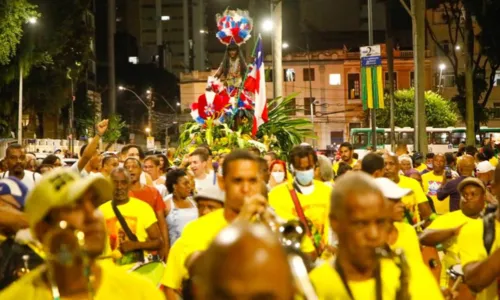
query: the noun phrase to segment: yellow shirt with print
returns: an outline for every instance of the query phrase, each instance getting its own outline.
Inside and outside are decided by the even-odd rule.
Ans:
[[[339,166],[340,163],[343,162],[342,160],[333,164],[332,168],[334,172],[334,176],[338,175],[337,174],[337,173]],[[357,160],[353,158],[351,164],[349,164],[351,168],[354,167],[354,166],[357,162]]]
[[[164,296],[156,286],[148,280],[140,276],[125,271],[109,263],[98,262],[102,272],[100,284],[93,299],[96,300],[123,299],[152,300],[163,300]],[[52,293],[47,284],[43,281],[42,276],[46,268],[45,266],[40,266],[24,276],[4,290],[0,292],[0,299],[5,300],[14,300],[18,299],[29,300],[50,300],[54,299]]]
[[[398,237],[395,243],[389,246],[393,250],[398,248],[403,250],[407,260],[412,266],[415,262],[416,263],[422,264],[423,259],[418,238],[415,229],[410,225],[406,223],[400,222],[394,222],[394,226],[395,226],[398,232]]]
[[[139,242],[143,242],[147,240],[148,236],[146,229],[158,221],[157,220],[156,216],[150,205],[138,199],[131,197],[126,204],[118,205],[117,207],[123,216],[132,232],[136,235]],[[109,251],[113,252],[119,248],[120,242],[128,239],[117,218],[114,212],[110,200],[100,206],[99,209],[103,214],[108,235],[108,239],[109,247],[106,247],[106,251],[105,255],[110,255]],[[134,262],[128,261],[126,255],[117,259],[115,262],[120,265],[128,265]]]
[[[419,166],[415,168],[419,173],[420,173],[427,169],[427,166],[424,164],[420,164]]]
[[[319,299],[326,300],[345,300],[350,299],[349,295],[340,277],[334,268],[332,262],[327,262],[312,270],[309,275]],[[437,284],[429,270],[423,263],[412,265],[410,269],[410,274],[409,292],[412,299],[428,299],[437,300],[444,299]],[[390,300],[395,299],[396,293],[400,286],[400,270],[392,260],[384,259],[381,262],[382,296],[383,300]],[[354,299],[372,300],[376,300],[376,283],[374,278],[363,281],[348,281],[348,285]]]
[[[447,287],[448,283],[449,276],[446,271],[451,267],[455,265],[460,263],[459,254],[459,247],[457,241],[457,237],[453,237],[442,243],[444,250],[444,256],[442,260],[441,282],[440,283],[442,287]],[[469,222],[475,219],[470,218],[463,214],[462,210],[458,210],[440,216],[433,221],[426,229],[437,230],[454,229]]]
[[[298,198],[307,219],[311,221],[313,225],[311,232],[317,245],[320,241],[323,245],[327,245],[329,240],[329,209],[331,188],[322,182],[314,180],[314,191],[307,196],[297,192]],[[298,220],[298,215],[295,206],[290,194],[291,184],[281,184],[272,189],[268,196],[269,200],[269,204],[275,211],[278,216],[285,220]],[[302,247],[302,251],[307,253],[314,252],[313,241],[309,237],[305,237]]]
[[[433,201],[435,209],[437,214],[444,214],[449,212],[449,197],[445,198],[442,202],[437,199],[437,191],[442,185],[444,181],[444,175],[435,175],[432,171],[422,175],[422,181],[425,194],[429,196]]]
[[[463,267],[470,263],[482,261],[488,257],[488,255],[484,246],[483,237],[483,219],[476,219],[468,222],[460,231],[458,238],[459,257]],[[489,286],[476,295],[476,300],[498,300],[497,289],[497,280],[494,280]],[[491,253],[500,248],[500,224],[496,219],[495,222],[495,239],[491,248]]]
[[[418,207],[419,203],[423,203],[428,201],[426,196],[420,184],[414,179],[406,176],[400,175],[399,178],[398,186],[402,188],[409,189],[413,192],[403,197],[402,200],[408,210],[412,213],[414,217],[414,221],[419,222],[420,218]]]
[[[167,267],[162,280],[161,284],[170,288],[177,290],[181,288],[182,280],[188,277],[188,271],[185,267],[185,262],[191,254],[200,251],[205,251],[213,240],[218,234],[228,223],[224,216],[224,209],[219,209],[198,219],[194,220],[186,225],[181,235],[171,248],[167,262]]]

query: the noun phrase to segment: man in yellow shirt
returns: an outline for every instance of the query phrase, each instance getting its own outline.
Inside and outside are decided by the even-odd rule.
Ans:
[[[456,264],[460,264],[459,253],[459,247],[457,240],[460,230],[464,225],[476,219],[480,218],[485,206],[486,188],[482,182],[476,178],[469,177],[463,180],[457,188],[461,196],[460,206],[461,210],[454,211],[443,215],[434,220],[420,236],[420,243],[425,246],[435,247],[439,244],[443,245],[445,255],[442,260],[441,287],[447,287],[448,283],[448,279],[447,270]]]
[[[340,145],[339,150],[341,160],[333,165],[334,176],[338,175],[337,174],[340,162],[343,162],[347,164],[352,168],[356,164],[357,160],[352,157],[354,153],[352,144],[348,143],[349,142],[345,142]]]
[[[359,172],[354,172],[345,175],[339,179],[331,196],[331,202],[330,223],[333,231],[337,233],[339,241],[336,260],[332,262],[326,262],[310,272],[310,277],[318,295],[318,299],[361,299],[366,300],[377,299],[377,293],[384,299],[443,299],[440,291],[429,270],[422,264],[413,264],[410,269],[406,266],[400,269],[392,259],[380,258],[377,249],[385,248],[391,221],[390,213],[387,209],[387,203],[382,193],[373,179],[367,175]],[[410,280],[406,286],[400,279],[400,274]]]
[[[27,274],[0,293],[0,299],[46,300],[59,299],[88,299],[89,295],[96,300],[119,299],[163,299],[161,293],[149,282],[139,277],[125,272],[108,263],[100,263],[95,260],[103,251],[105,247],[106,234],[102,215],[97,212],[96,208],[102,203],[111,199],[111,186],[106,179],[92,176],[82,179],[74,172],[64,169],[59,169],[46,174],[29,195],[26,202],[25,211],[29,221],[31,230],[37,238],[43,242],[45,251],[50,254],[45,264]],[[83,237],[86,257],[81,254],[77,236]],[[87,272],[91,272],[87,276],[83,275]]]
[[[308,238],[315,248],[309,250],[305,244],[302,250],[306,252],[314,252],[317,257],[321,255],[325,245],[328,245],[329,235],[328,217],[329,207],[329,196],[331,192],[331,188],[322,182],[314,180],[314,170],[318,163],[317,155],[311,146],[295,146],[290,153],[289,161],[292,163],[294,172],[294,180],[292,184],[281,184],[272,189],[268,196],[269,200],[269,204],[275,211],[277,215],[286,220],[299,220],[304,223],[301,219],[301,213],[305,217],[307,224],[309,233],[306,238]],[[296,196],[297,203],[293,200],[292,194]]]
[[[412,193],[402,198],[402,201],[405,205],[407,213],[405,215],[405,221],[412,225],[424,220],[428,220],[432,213],[432,211],[428,201],[419,183],[413,179],[399,174],[400,169],[398,157],[392,153],[388,153],[384,155],[384,161],[385,165],[384,170],[384,176],[395,182],[399,187],[411,189]]]
[[[286,300],[293,299],[294,288],[293,279],[284,249],[274,234],[264,224],[253,224],[245,222],[236,222],[223,230],[215,239],[203,256],[199,266],[195,269],[193,279],[198,299],[282,299]]]
[[[486,216],[483,221],[480,219],[471,221],[462,228],[458,236],[458,242],[459,254],[464,274],[465,282],[473,292],[476,292],[476,300],[499,300],[498,287],[498,277],[500,277],[500,210],[497,209],[496,213]],[[500,196],[500,167],[495,168],[494,184],[494,188],[497,198]]]
[[[445,173],[445,156],[439,153],[434,155],[433,162],[433,170],[422,175],[422,182],[425,194],[427,194],[432,200],[437,214],[444,214],[449,212],[449,196],[443,200],[438,200],[437,196],[437,192],[445,181],[445,176],[448,176]],[[451,173],[449,173],[450,178],[446,178],[451,180]]]
[[[219,186],[225,193],[225,199],[224,208],[210,213],[186,225],[180,237],[174,244],[170,251],[162,283],[165,287],[165,293],[168,300],[177,299],[182,286],[182,282],[188,275],[185,263],[194,253],[205,251],[213,240],[221,230],[236,219],[250,220],[258,214],[265,214],[268,204],[265,198],[261,195],[262,187],[262,176],[260,172],[260,164],[258,158],[246,150],[235,150],[226,156],[223,163],[223,176],[218,181]]]
[[[158,225],[158,222],[154,212],[150,205],[143,201],[129,196],[130,189],[132,184],[129,173],[125,168],[120,167],[115,169],[111,172],[111,179],[114,184],[114,191],[112,200],[102,204],[99,208],[104,217],[109,240],[109,244],[116,264],[126,266],[136,263],[140,261],[144,261],[144,251],[159,251],[163,249],[163,242]],[[119,218],[113,209],[116,209],[120,213],[130,232],[129,234],[126,227],[122,225]]]

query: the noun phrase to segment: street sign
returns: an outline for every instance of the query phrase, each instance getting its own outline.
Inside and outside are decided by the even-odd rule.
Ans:
[[[378,66],[382,65],[381,53],[381,49],[380,45],[375,45],[371,46],[361,47],[360,48],[361,66],[364,67],[374,66]]]
[[[155,147],[155,141],[154,137],[147,137],[147,148],[148,150],[156,148]]]

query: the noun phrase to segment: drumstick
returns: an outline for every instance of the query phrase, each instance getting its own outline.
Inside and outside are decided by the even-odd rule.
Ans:
[[[461,285],[463,278],[462,276],[459,276],[455,282],[454,283],[451,289],[451,291],[456,291],[460,283]]]

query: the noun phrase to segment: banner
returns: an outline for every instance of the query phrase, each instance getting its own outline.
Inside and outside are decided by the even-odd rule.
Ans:
[[[382,63],[380,45],[373,45],[375,46],[362,47],[360,48],[361,66],[361,97],[363,105],[363,109],[373,109],[384,108],[384,97]]]

